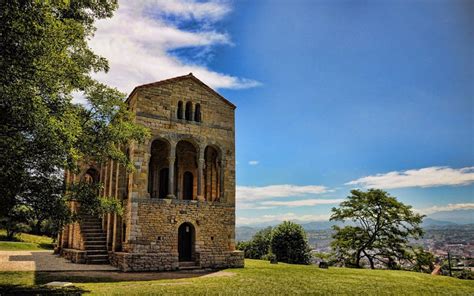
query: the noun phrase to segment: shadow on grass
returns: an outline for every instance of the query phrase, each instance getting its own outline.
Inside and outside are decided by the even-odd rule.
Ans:
[[[31,286],[13,285],[7,285],[3,284],[5,285],[0,285],[0,295],[60,295],[81,295],[89,291],[81,288],[75,287],[54,288],[50,287],[42,286]]]
[[[54,249],[54,248],[53,244],[49,243],[39,243],[38,246],[43,249],[47,249],[50,250]]]
[[[14,236],[11,238],[10,238],[5,235],[0,235],[0,241],[13,242],[24,242],[21,239],[16,236]]]
[[[56,281],[79,283],[100,283],[113,282],[136,281],[168,280],[191,278],[207,275],[217,272],[217,270],[198,270],[194,271],[145,272],[132,272],[110,271],[53,271],[35,272],[35,282],[38,286],[49,282]]]

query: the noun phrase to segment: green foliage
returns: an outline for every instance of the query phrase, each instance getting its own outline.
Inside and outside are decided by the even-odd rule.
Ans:
[[[25,206],[30,209],[25,217],[38,229],[43,220],[50,219],[58,222],[57,229],[68,219],[64,204],[65,200],[61,192],[63,168],[77,172],[79,162],[115,160],[131,169],[132,165],[121,148],[132,142],[139,142],[148,136],[148,130],[134,122],[134,117],[124,102],[125,95],[92,79],[91,73],[108,70],[108,61],[92,52],[87,43],[93,34],[95,20],[111,17],[117,6],[117,1],[0,1],[0,43],[2,47],[0,58],[0,130],[0,194],[0,217],[11,234],[16,231],[14,226],[23,218],[15,214],[19,206]],[[73,91],[83,95],[86,105],[73,104],[72,99]]]
[[[415,247],[417,248],[413,248],[413,268],[411,268],[415,271],[430,273],[434,268],[434,266],[435,258],[433,254],[429,252],[424,250],[420,247]]]
[[[474,272],[468,269],[464,269],[460,271],[455,271],[453,274],[453,276],[459,279],[470,280],[474,280]]]
[[[69,200],[78,202],[79,206],[77,217],[79,219],[84,216],[93,216],[100,217],[105,214],[112,213],[118,214],[120,217],[123,213],[123,207],[121,201],[117,200],[112,197],[108,197],[102,196],[98,197],[98,193],[102,187],[100,183],[91,184],[84,182],[76,182],[78,183],[71,184],[68,189],[67,196]]]
[[[285,221],[273,229],[271,243],[271,248],[272,252],[276,257],[278,261],[295,264],[310,264],[310,251],[305,232],[301,225],[289,221]]]
[[[244,251],[245,258],[260,259],[269,252],[272,234],[272,227],[268,227],[261,230],[256,233],[249,242],[239,242],[237,245],[237,249]]]
[[[335,233],[333,237],[332,247],[335,251],[337,258],[347,266],[362,267],[361,259],[365,258],[373,269],[377,261],[392,269],[398,269],[401,262],[412,258],[408,244],[409,238],[418,238],[422,236],[423,232],[420,226],[423,216],[413,212],[410,206],[405,205],[384,191],[376,189],[371,189],[366,192],[358,190],[352,190],[350,196],[337,208],[333,208],[331,220],[340,221],[350,221],[355,224],[342,227],[334,226]]]

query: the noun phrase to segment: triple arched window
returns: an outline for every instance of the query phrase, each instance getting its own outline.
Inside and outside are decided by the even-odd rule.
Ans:
[[[183,101],[179,101],[178,103],[177,114],[177,118],[180,119],[184,119],[188,121],[190,121],[201,122],[202,120],[201,112],[201,108],[199,103],[194,106],[194,111],[193,109],[193,105],[191,101],[186,102],[185,107]]]

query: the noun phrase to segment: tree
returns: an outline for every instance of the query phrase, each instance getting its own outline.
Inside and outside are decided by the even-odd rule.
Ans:
[[[305,232],[301,225],[289,221],[285,221],[273,229],[271,243],[271,249],[278,261],[295,264],[310,264],[310,251]]]
[[[386,192],[378,189],[369,189],[368,191],[352,190],[350,196],[340,204],[339,208],[333,208],[330,220],[335,221],[350,221],[355,224],[342,227],[333,226],[334,232],[332,245],[337,257],[349,266],[362,267],[362,258],[367,259],[372,270],[377,262],[383,264],[392,269],[397,268],[400,261],[410,258],[408,243],[408,238],[418,238],[422,236],[423,231],[420,225],[424,216],[413,212],[411,207],[400,202]]]
[[[26,206],[35,211],[40,211],[34,205],[47,196],[50,190],[63,182],[61,177],[64,168],[77,172],[79,163],[93,161],[101,162],[112,159],[132,168],[131,164],[121,148],[134,142],[141,142],[149,133],[145,128],[135,123],[133,115],[124,102],[124,94],[102,84],[92,78],[91,73],[108,70],[108,61],[92,52],[87,43],[94,33],[94,20],[109,18],[117,7],[117,1],[27,1],[13,0],[0,2],[0,42],[1,46],[0,63],[0,113],[0,184],[0,217],[5,225],[14,225],[17,220],[16,209]],[[72,103],[72,92],[81,93],[86,101],[84,105]],[[47,197],[57,200],[51,204],[62,208],[65,202],[62,194]],[[34,184],[39,177],[47,185],[38,187]],[[35,195],[29,194],[34,186]]]
[[[413,260],[412,258],[413,265],[412,269],[415,271],[430,273],[435,268],[434,264],[435,258],[433,254],[427,251],[423,250],[424,249],[420,247],[417,247],[413,248]]]
[[[267,255],[270,249],[271,240],[272,236],[272,227],[268,227],[258,231],[252,238],[249,242],[239,242],[237,249],[244,251],[245,258],[256,259],[262,259],[263,256]]]

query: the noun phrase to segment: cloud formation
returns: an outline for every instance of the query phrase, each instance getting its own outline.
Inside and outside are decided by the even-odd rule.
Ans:
[[[308,185],[302,186],[287,184],[281,185],[271,185],[258,187],[254,186],[237,186],[237,192],[236,197],[238,201],[253,201],[251,202],[273,198],[292,197],[303,196],[311,194],[319,194],[329,192],[328,188],[324,186],[314,185]]]
[[[368,176],[346,183],[346,185],[358,185],[367,188],[374,188],[389,189],[413,187],[428,187],[451,186],[455,186],[468,185],[474,182],[474,167],[468,167],[456,169],[448,167],[429,167],[425,168],[403,171],[395,171],[383,174]]]
[[[255,160],[252,160],[248,162],[248,164],[254,166],[259,164],[259,161]]]
[[[456,204],[450,204],[438,206],[434,206],[427,208],[414,210],[422,214],[428,215],[439,212],[444,212],[462,210],[474,210],[474,203],[460,203]]]
[[[292,207],[313,206],[319,205],[338,204],[345,200],[343,199],[305,199],[305,200],[283,201],[264,201],[260,203],[261,205],[268,206],[277,206]]]
[[[236,223],[240,225],[246,225],[264,223],[269,223],[287,221],[307,222],[316,221],[325,221],[329,220],[330,216],[329,214],[315,214],[301,215],[289,212],[291,213],[287,213],[279,215],[264,215],[257,217],[237,217]]]
[[[212,47],[218,45],[232,45],[230,38],[226,33],[218,32],[216,28],[216,22],[223,19],[231,10],[230,4],[222,1],[216,1],[200,2],[193,0],[168,1],[164,0],[150,0],[148,1],[120,1],[120,6],[111,19],[99,20],[96,24],[97,30],[95,35],[90,42],[91,48],[98,54],[107,58],[110,66],[110,72],[94,74],[97,79],[126,93],[130,93],[135,86],[176,76],[185,75],[191,72],[210,86],[214,88],[225,88],[238,89],[258,86],[260,82],[213,71],[209,69],[199,61],[189,61],[172,54],[173,50],[192,48],[201,50],[204,55],[209,52]],[[195,25],[182,25],[185,21]]]

